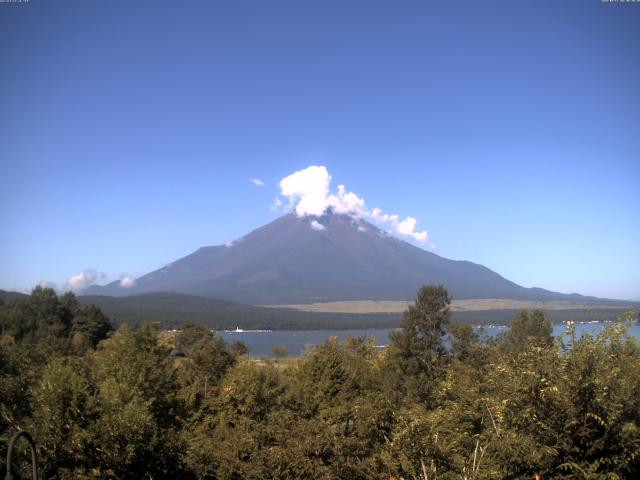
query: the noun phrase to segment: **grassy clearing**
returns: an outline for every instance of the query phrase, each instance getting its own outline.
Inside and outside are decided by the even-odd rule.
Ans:
[[[570,310],[595,308],[600,309],[620,309],[622,305],[595,305],[591,303],[584,303],[569,301],[554,301],[550,302],[538,301],[524,301],[504,299],[469,299],[465,300],[453,300],[451,307],[452,311],[475,311],[532,309],[542,308],[546,310]],[[358,300],[356,301],[342,301],[307,304],[273,305],[263,305],[272,308],[288,308],[306,312],[329,313],[402,313],[412,301]]]

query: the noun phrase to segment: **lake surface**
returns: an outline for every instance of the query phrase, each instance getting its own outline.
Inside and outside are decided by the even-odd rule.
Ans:
[[[356,329],[352,330],[308,330],[300,331],[290,330],[268,331],[245,331],[241,332],[229,331],[217,332],[228,343],[236,341],[243,341],[250,350],[250,355],[256,357],[273,356],[272,349],[276,346],[286,346],[290,357],[299,356],[304,350],[307,345],[313,346],[323,343],[330,337],[334,336],[342,340],[348,337],[363,336],[376,338],[376,345],[385,346],[389,343],[389,334],[394,329]],[[594,322],[592,323],[576,323],[576,332],[578,336],[585,334],[597,334],[609,323]],[[504,326],[484,326],[484,333],[485,337],[492,337],[509,329]],[[556,337],[566,332],[567,324],[562,323],[553,325],[553,333]],[[640,340],[640,326],[635,321],[629,329],[629,334]]]

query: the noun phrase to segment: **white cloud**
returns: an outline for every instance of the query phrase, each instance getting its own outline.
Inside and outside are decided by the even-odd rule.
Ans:
[[[395,225],[396,232],[402,235],[411,236],[415,239],[422,242],[426,241],[428,235],[426,231],[418,232],[415,231],[417,220],[413,217],[408,216],[406,219],[400,222]]]
[[[86,269],[78,274],[73,276],[69,278],[66,285],[68,289],[73,290],[79,290],[87,287],[95,283],[96,281],[106,279],[106,273],[99,272],[94,269]]]
[[[279,210],[282,205],[282,200],[281,202],[280,198],[276,197],[271,206],[270,205],[270,210],[273,212]]]
[[[329,196],[328,200],[328,206],[332,207],[336,213],[345,214],[354,214],[357,216],[361,216],[366,214],[365,201],[352,192],[346,192],[345,185],[338,185],[338,194]]]
[[[257,186],[262,187],[266,186],[266,183],[260,179],[255,177],[249,179],[253,184]]]
[[[321,216],[329,209],[340,214],[348,214],[356,218],[366,218],[389,229],[395,234],[405,236],[434,248],[429,242],[427,231],[416,231],[417,219],[408,215],[403,221],[397,214],[388,214],[379,208],[367,209],[364,199],[353,192],[347,191],[345,185],[339,185],[336,193],[331,193],[330,186],[332,178],[325,166],[310,166],[283,178],[280,182],[281,196],[287,199],[290,207],[295,209],[296,213],[299,217],[310,216]],[[278,210],[282,205],[280,198],[276,198],[270,209],[274,211]],[[314,223],[324,228],[321,224],[314,221],[310,223],[313,229],[319,230]]]
[[[398,233],[406,235],[410,235],[415,229],[416,221],[416,219],[412,217],[407,217],[406,219],[401,222],[397,225],[397,229]]]
[[[290,203],[298,202],[295,208],[298,216],[314,215],[318,216],[322,215],[328,206],[329,187],[331,178],[327,170],[324,166],[311,166],[307,168],[294,173],[282,179],[279,184],[281,191],[281,195],[289,199]]]
[[[391,215],[384,213],[380,208],[376,207],[369,213],[369,218],[380,223],[388,223],[397,224],[399,221],[399,215]]]
[[[124,275],[120,277],[119,283],[120,287],[125,288],[130,288],[134,286],[135,284],[135,278],[129,275]]]
[[[325,226],[315,220],[312,220],[310,224],[311,228],[317,231],[321,231],[325,230]]]

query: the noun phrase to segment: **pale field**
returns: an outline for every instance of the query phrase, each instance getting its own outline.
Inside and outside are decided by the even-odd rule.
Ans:
[[[451,306],[452,311],[475,311],[511,309],[532,309],[541,308],[547,310],[569,310],[599,308],[620,308],[620,305],[591,304],[568,301],[524,301],[504,299],[468,299],[466,300],[453,300]],[[289,308],[309,312],[340,313],[401,313],[413,302],[409,301],[377,300],[357,300],[355,301],[341,301],[307,304],[271,305],[261,305],[270,308]]]

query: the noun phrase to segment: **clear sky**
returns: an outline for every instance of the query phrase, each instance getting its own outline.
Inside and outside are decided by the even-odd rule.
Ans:
[[[598,0],[466,1],[115,1],[32,0],[26,3],[0,3],[0,289],[29,289],[42,280],[62,285],[84,269],[94,269],[102,281],[144,274],[201,247],[233,240],[281,215],[270,210],[282,178],[311,165],[324,165],[332,177],[332,190],[340,184],[365,199],[367,206],[418,219],[416,229],[426,231],[436,254],[481,263],[522,285],[615,298],[640,299],[640,3],[609,3]],[[249,178],[261,179],[266,185],[257,187]]]

